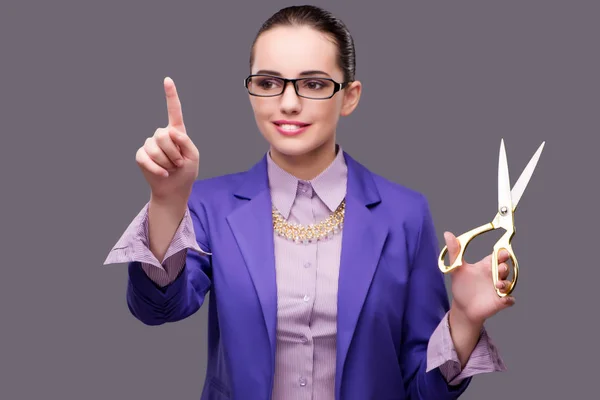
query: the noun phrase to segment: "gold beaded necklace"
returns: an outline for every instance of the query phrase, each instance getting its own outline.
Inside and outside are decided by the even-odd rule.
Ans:
[[[274,206],[272,211],[274,231],[280,236],[297,243],[301,243],[306,244],[332,237],[342,229],[343,225],[345,210],[345,198],[333,213],[327,218],[319,223],[306,226],[300,224],[288,222]]]

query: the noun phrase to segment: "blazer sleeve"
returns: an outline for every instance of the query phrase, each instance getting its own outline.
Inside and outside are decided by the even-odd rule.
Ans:
[[[429,341],[433,333],[444,317],[449,308],[449,302],[443,276],[437,265],[438,247],[434,226],[428,202],[421,194],[417,214],[420,218],[418,229],[415,233],[417,240],[412,247],[407,299],[403,329],[404,337],[400,362],[401,367],[405,381],[404,386],[411,400],[449,400],[457,399],[466,389],[471,381],[470,377],[463,380],[459,385],[453,386],[448,384],[438,367],[427,373],[427,349]]]
[[[186,216],[192,220],[192,224],[183,224],[190,229],[182,233],[183,237],[195,237],[199,249],[208,249],[199,251],[187,251],[184,265],[177,277],[165,286],[160,285],[149,277],[140,261],[131,261],[128,265],[128,281],[126,298],[129,310],[135,317],[145,324],[150,325],[157,325],[182,320],[195,313],[203,304],[206,294],[212,285],[212,256],[210,252],[208,237],[198,209],[194,208],[194,203],[189,201]]]

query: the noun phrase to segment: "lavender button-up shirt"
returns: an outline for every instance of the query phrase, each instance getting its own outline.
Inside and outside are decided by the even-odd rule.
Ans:
[[[277,340],[275,375],[273,390],[273,400],[330,400],[334,398],[334,387],[336,348],[337,291],[343,230],[331,238],[311,244],[298,244],[275,235],[275,256],[277,291]],[[337,156],[328,168],[311,181],[302,181],[283,170],[268,156],[268,176],[273,205],[288,221],[306,225],[322,221],[334,211],[345,197],[347,171],[342,150],[338,147]],[[130,225],[106,260],[105,264],[130,261],[140,261],[144,271],[154,282],[163,287],[175,280],[184,267],[188,249],[202,252],[195,239],[192,220],[187,209],[162,262],[158,261],[148,248],[148,203]],[[481,336],[464,369],[460,365],[449,330],[447,313],[430,338],[427,353],[427,370],[439,368],[449,385],[456,385],[469,376],[485,372],[502,371],[506,369],[485,329],[481,331]]]

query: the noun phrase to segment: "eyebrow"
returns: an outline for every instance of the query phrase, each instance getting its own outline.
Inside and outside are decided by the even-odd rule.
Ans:
[[[309,71],[304,71],[300,73],[299,72],[299,76],[305,76],[324,75],[328,77],[330,77],[331,76],[327,73],[323,71],[317,70],[307,70]],[[282,77],[282,76],[279,72],[270,70],[260,70],[255,74],[260,75],[271,75],[275,76]]]

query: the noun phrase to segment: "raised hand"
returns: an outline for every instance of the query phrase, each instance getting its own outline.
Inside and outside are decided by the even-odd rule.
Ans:
[[[179,201],[187,200],[191,192],[192,186],[198,175],[199,159],[199,152],[187,133],[184,124],[181,105],[173,80],[167,77],[164,81],[164,87],[166,98],[168,114],[168,125],[164,128],[158,128],[152,137],[147,138],[144,144],[136,153],[136,161],[141,169],[144,176],[150,186],[153,198],[165,201],[172,199]]]

